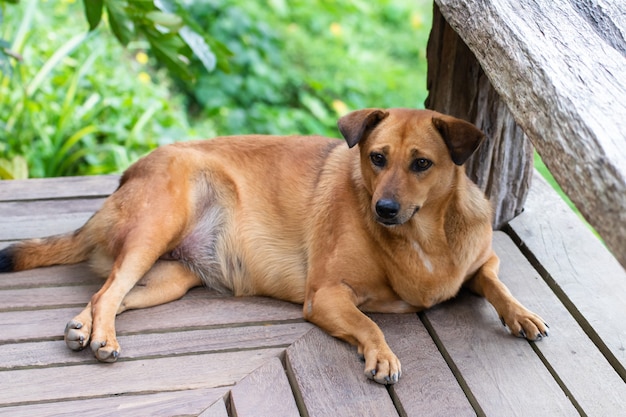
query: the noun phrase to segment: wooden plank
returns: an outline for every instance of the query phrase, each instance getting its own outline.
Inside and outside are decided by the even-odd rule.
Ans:
[[[86,197],[100,197],[109,195],[117,188],[120,176],[116,175],[101,175],[97,176],[63,177],[22,180],[0,181],[0,202],[5,201],[31,200],[52,199],[63,199],[72,198],[77,196]]]
[[[70,232],[80,227],[102,206],[104,199],[97,198],[93,199],[78,199],[69,201],[65,200],[52,201],[10,202],[0,203],[0,240],[19,240],[27,238],[40,237]]]
[[[98,364],[66,366],[61,374],[58,367],[3,371],[0,383],[0,404],[9,405],[18,405],[65,399],[77,399],[135,393],[211,388],[232,385],[273,357],[281,356],[283,348],[268,349],[159,358],[143,360],[118,362],[113,364]]]
[[[252,326],[217,328],[218,329],[185,330],[165,332],[124,335],[119,335],[119,342],[122,347],[122,354],[119,361],[141,359],[149,357],[181,355],[193,353],[211,353],[221,351],[251,349],[269,347],[286,347],[305,334],[314,326],[309,323],[268,324]],[[38,367],[75,364],[97,363],[90,349],[78,352],[70,351],[62,340],[53,341],[10,343],[0,345],[0,371],[17,368]]]
[[[537,1],[533,0],[496,0],[488,2],[474,2],[463,0],[435,0],[445,18],[474,53],[495,89],[507,104],[517,122],[530,138],[545,162],[560,184],[584,215],[603,237],[622,265],[626,266],[626,150],[623,145],[626,138],[626,48],[623,37],[615,43],[606,42],[611,36],[604,23],[618,27],[626,11],[626,2],[579,2],[568,0]],[[579,7],[583,3],[588,7]]]
[[[626,323],[623,319],[626,315],[626,271],[540,176],[535,174],[534,183],[526,204],[525,212],[510,223],[510,229],[516,241],[521,241],[527,254],[553,289],[590,336],[608,358],[622,377],[626,381],[626,351],[623,344],[626,339]]]
[[[211,401],[220,401],[227,391],[227,386],[218,388],[177,391],[140,395],[121,395],[103,398],[99,398],[71,401],[64,401],[9,407],[0,407],[0,416],[26,416],[49,417],[64,415],[80,415],[84,417],[113,416],[125,417],[129,416],[150,416],[197,415],[201,413]]]
[[[235,385],[230,393],[230,399],[231,409],[236,417],[254,417],[258,416],[289,417],[300,415],[283,366],[278,358],[273,358]]]
[[[69,286],[78,285],[92,285],[103,284],[104,280],[94,275],[94,274],[85,262],[80,264],[48,267],[25,271],[0,274],[0,290],[10,289],[57,286],[65,285]],[[0,303],[0,309],[4,304]]]
[[[428,310],[424,316],[434,335],[440,349],[448,356],[457,377],[466,386],[468,397],[479,414],[490,415],[526,416],[530,410],[538,415],[563,416],[577,415],[577,412],[534,351],[532,346],[524,340],[512,336],[505,332],[493,308],[485,299],[462,292],[454,301],[446,303]]]
[[[51,287],[39,288],[17,289],[5,289],[0,292],[0,311],[5,311],[28,308],[42,308],[76,306],[86,305],[89,301],[94,293],[98,291],[102,285],[95,285],[83,286],[82,285],[70,287]]]
[[[288,373],[300,410],[306,409],[306,415],[310,417],[334,415],[345,416],[394,416],[398,414],[385,386],[369,380],[364,375],[364,364],[358,359],[356,349],[344,342],[330,336],[318,328],[314,328],[286,350],[286,360]]]
[[[1,224],[9,226],[17,219],[40,219],[48,217],[55,219],[57,215],[93,213],[99,209],[105,200],[104,198],[78,198],[70,200],[42,200],[30,201],[4,202],[0,203]]]
[[[519,300],[530,309],[541,315],[550,324],[550,338],[533,345],[549,365],[579,409],[587,416],[607,416],[620,415],[626,408],[626,385],[579,325],[519,251],[509,237],[500,232],[494,235],[494,247],[502,259],[501,272],[502,280]]]
[[[38,238],[71,232],[83,226],[93,214],[93,212],[83,212],[79,213],[44,214],[21,217],[14,217],[10,220],[0,221],[0,239],[13,241],[34,238]],[[0,217],[2,213],[0,210]]]
[[[204,289],[195,289],[178,301],[146,309],[128,311],[117,317],[116,324],[118,334],[190,328],[204,326],[240,325],[248,323],[303,321],[301,309],[299,305],[263,297],[209,297],[212,293],[206,290],[207,298],[201,296]],[[82,308],[60,308],[29,311],[18,311],[0,312],[0,342],[29,341],[62,337],[65,323],[80,312]]]
[[[199,413],[198,417],[229,417],[224,400],[223,399],[219,399],[200,414]]]
[[[399,383],[389,387],[397,407],[401,407],[402,411],[401,415],[414,416],[476,416],[475,412],[450,369],[423,325],[416,314],[378,314],[372,316],[374,320],[382,329],[390,347],[399,358],[402,365],[402,376]]]

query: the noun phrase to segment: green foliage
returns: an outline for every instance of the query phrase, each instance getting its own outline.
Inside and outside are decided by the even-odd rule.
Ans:
[[[0,0],[3,22],[0,28],[0,89],[0,178],[31,176],[53,176],[118,172],[153,147],[176,140],[240,133],[313,133],[337,136],[336,118],[350,110],[367,106],[398,107],[421,107],[425,97],[425,52],[432,2],[423,0],[386,0],[375,2],[344,0],[327,1],[273,0],[266,2],[235,0],[127,0],[44,1],[24,0],[16,6],[4,7]],[[12,74],[1,67],[10,61]],[[176,89],[172,85],[171,74],[177,75]],[[195,116],[189,121],[188,110]]]
[[[22,7],[9,7],[5,9],[2,39],[11,39],[11,50],[23,55],[23,60],[15,65],[12,74],[0,76],[0,178],[25,178],[27,164],[32,177],[105,173],[123,169],[140,156],[156,146],[190,136],[191,132],[180,98],[171,97],[168,79],[162,71],[148,75],[146,66],[137,61],[148,45],[139,43],[129,44],[126,51],[110,36],[88,35],[87,26],[66,25],[68,21],[83,21],[81,7],[67,2],[39,2],[31,0]]]
[[[192,2],[189,11],[199,21],[212,22],[205,29],[212,37],[221,41],[234,53],[229,74],[220,70],[210,74],[203,73],[197,63],[193,69],[198,75],[198,83],[188,92],[198,109],[197,117],[214,119],[220,134],[230,134],[255,132],[272,134],[299,133],[313,133],[337,136],[336,118],[351,110],[364,107],[422,107],[426,96],[425,81],[426,65],[425,54],[432,9],[432,2],[410,0],[376,1],[275,0],[267,2],[249,2],[238,0],[197,0]]]
[[[89,24],[89,30],[93,31],[99,26],[103,14],[106,10],[110,29],[122,45],[127,46],[132,39],[146,39],[150,45],[151,50],[160,63],[164,64],[171,72],[186,81],[192,81],[194,77],[187,64],[194,54],[202,62],[206,70],[212,71],[218,64],[222,70],[228,70],[228,63],[227,59],[230,53],[222,44],[207,36],[192,17],[174,0],[158,0],[154,1],[138,0],[83,0],[87,20]]]

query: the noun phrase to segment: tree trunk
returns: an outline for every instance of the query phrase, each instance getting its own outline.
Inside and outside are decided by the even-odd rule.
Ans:
[[[493,227],[499,228],[520,213],[527,195],[532,175],[533,159],[533,151],[531,143],[515,122],[506,105],[496,93],[472,52],[448,24],[435,4],[433,16],[433,25],[428,43],[427,53],[428,65],[428,85],[429,95],[426,101],[427,108],[451,115],[468,121],[474,124],[486,134],[487,138],[478,150],[466,164],[467,174],[485,193],[492,203],[494,210]]]

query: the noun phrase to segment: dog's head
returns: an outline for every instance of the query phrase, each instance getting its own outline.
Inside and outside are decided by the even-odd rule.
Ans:
[[[371,209],[375,218],[379,223],[390,226],[401,225],[410,220],[419,210],[427,205],[446,198],[452,191],[457,167],[462,165],[478,147],[484,137],[483,133],[473,125],[457,118],[426,110],[394,109],[385,110],[377,109],[365,109],[352,112],[341,118],[338,123],[339,130],[351,148],[358,144],[361,158],[361,171],[365,186],[371,197]]]

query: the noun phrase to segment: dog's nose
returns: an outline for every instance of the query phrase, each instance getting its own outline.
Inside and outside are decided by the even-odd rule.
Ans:
[[[377,215],[381,218],[388,220],[395,218],[398,214],[400,210],[400,204],[394,200],[390,199],[382,199],[377,202],[375,207]]]

